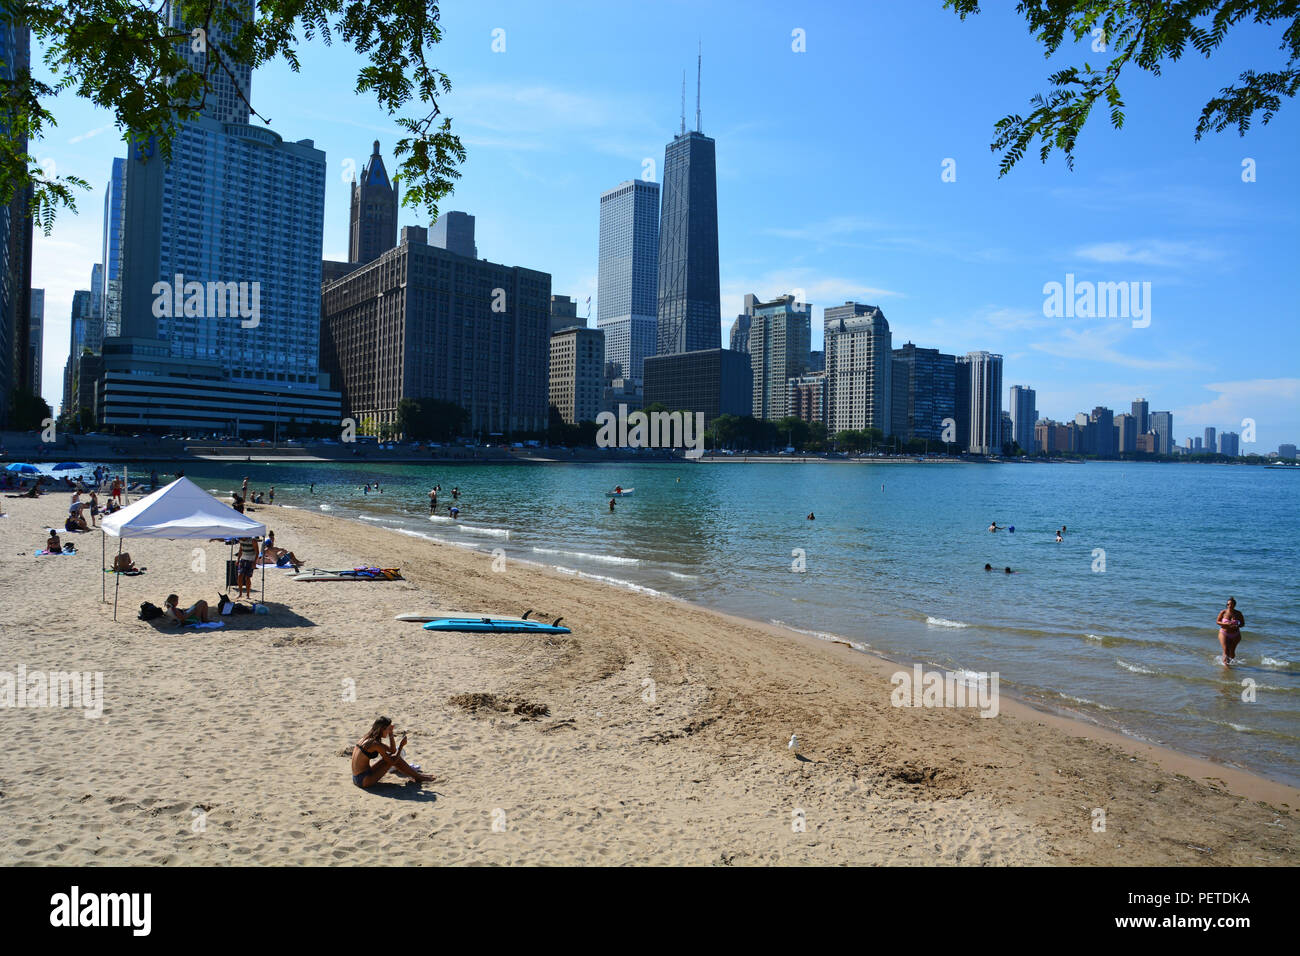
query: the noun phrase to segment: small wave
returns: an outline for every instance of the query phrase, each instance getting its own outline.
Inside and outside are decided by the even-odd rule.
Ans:
[[[670,597],[670,596],[654,589],[625,580],[606,576],[593,574],[561,566],[554,566],[555,571],[585,579],[598,581],[651,596],[662,597]]]
[[[771,619],[770,624],[798,633],[813,637],[827,642],[845,644],[858,651],[866,652],[870,650],[870,645],[864,642],[853,641],[836,634],[800,628],[779,620]]]
[[[286,509],[293,510],[299,510],[298,507],[299,506],[287,505],[288,504],[280,506]]]
[[[462,531],[472,533],[509,539],[511,533],[506,529],[496,529],[470,525],[460,524],[458,526]]]
[[[671,571],[666,572],[673,577],[682,580],[699,580],[699,575],[688,574]]]
[[[363,520],[378,522],[383,521],[388,519],[380,517],[371,516],[365,515],[359,515],[360,519]]]
[[[638,565],[642,562],[638,559],[614,556],[536,547],[530,549],[535,553],[570,557],[603,563],[622,565]]]
[[[971,626],[964,622],[950,620],[938,617],[928,616],[926,619],[927,626],[935,627],[956,628],[965,628]]]
[[[1157,672],[1134,664],[1130,664],[1122,660],[1117,659],[1116,663],[1122,668],[1136,674],[1153,675]]]
[[[986,672],[975,672],[964,669],[958,669],[951,672],[956,682],[963,685],[971,687],[977,687],[988,682],[990,675]]]
[[[1263,656],[1260,661],[1261,666],[1270,667],[1284,668],[1292,666],[1290,661],[1273,658],[1268,656]]]
[[[1058,692],[1058,696],[1074,703],[1097,708],[1103,710],[1111,710],[1114,708],[1089,699],[1074,696],[1060,692]]]
[[[323,511],[330,511],[334,510],[331,505],[323,503],[319,505],[319,509]]]
[[[448,523],[456,523],[456,519],[447,516],[435,515],[428,515],[428,520],[437,522]]]

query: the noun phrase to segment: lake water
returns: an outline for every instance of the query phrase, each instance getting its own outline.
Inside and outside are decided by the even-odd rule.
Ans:
[[[275,485],[278,503],[371,520],[378,525],[531,561],[848,641],[897,659],[974,672],[998,672],[1005,692],[1182,750],[1300,784],[1300,472],[1238,466],[1096,463],[1077,465],[927,463],[431,465],[185,463],[186,474],[201,486],[225,494],[247,473],[257,490]],[[1217,666],[1216,615],[1230,594],[1247,617],[1237,668]],[[609,513],[607,491],[617,484],[636,489]],[[438,521],[428,516],[427,491],[441,483]],[[460,522],[446,518],[455,485],[462,489]],[[1255,683],[1255,701],[1242,701],[1244,680]],[[384,492],[365,494],[362,484],[377,479]],[[1016,530],[988,533],[990,521]],[[382,560],[367,550],[357,560]]]

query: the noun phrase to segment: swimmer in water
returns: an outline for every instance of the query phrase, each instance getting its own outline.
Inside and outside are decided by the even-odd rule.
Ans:
[[[1058,531],[1055,536],[1055,541],[1060,544],[1063,540],[1063,538],[1060,531]]]
[[[611,497],[609,501],[609,510],[612,514],[615,511],[616,499]]]
[[[995,532],[999,530],[999,528],[996,524],[996,522],[991,522],[988,531],[991,533]]]
[[[992,572],[992,568],[990,564],[986,563],[984,566],[984,571],[988,572]]]
[[[1226,606],[1218,615],[1217,620],[1219,627],[1218,637],[1223,653],[1221,661],[1225,666],[1235,661],[1235,651],[1241,639],[1240,629],[1244,626],[1244,616],[1236,607],[1235,598],[1229,596]]]
[[[1014,573],[1010,567],[1005,567],[1004,572],[1004,573],[1009,575]]]
[[[810,512],[808,516],[807,515],[807,520],[811,521],[815,520],[815,514],[811,512]]]

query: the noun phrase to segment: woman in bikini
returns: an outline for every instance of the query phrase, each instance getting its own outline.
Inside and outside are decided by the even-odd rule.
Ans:
[[[1236,607],[1235,598],[1229,596],[1226,606],[1219,614],[1217,620],[1219,627],[1218,637],[1223,653],[1221,662],[1226,665],[1232,663],[1235,658],[1235,652],[1241,638],[1240,630],[1244,625],[1244,615]]]
[[[171,594],[166,599],[164,606],[164,613],[179,625],[199,623],[207,623],[209,619],[209,606],[206,601],[199,600],[184,610],[178,609],[179,599],[177,595]]]
[[[368,734],[356,743],[351,756],[352,783],[361,788],[370,788],[390,772],[400,773],[417,782],[432,782],[435,777],[415,770],[398,753],[407,742],[405,735],[400,744],[395,743],[392,719],[380,716],[373,724]]]

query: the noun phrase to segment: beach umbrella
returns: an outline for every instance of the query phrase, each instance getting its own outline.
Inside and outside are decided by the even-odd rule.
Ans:
[[[70,462],[57,463],[53,468],[53,470],[60,470],[79,469],[83,467],[80,463]]]
[[[35,466],[27,463],[13,463],[5,467],[5,471],[26,474],[35,474],[39,473],[39,469]]]

